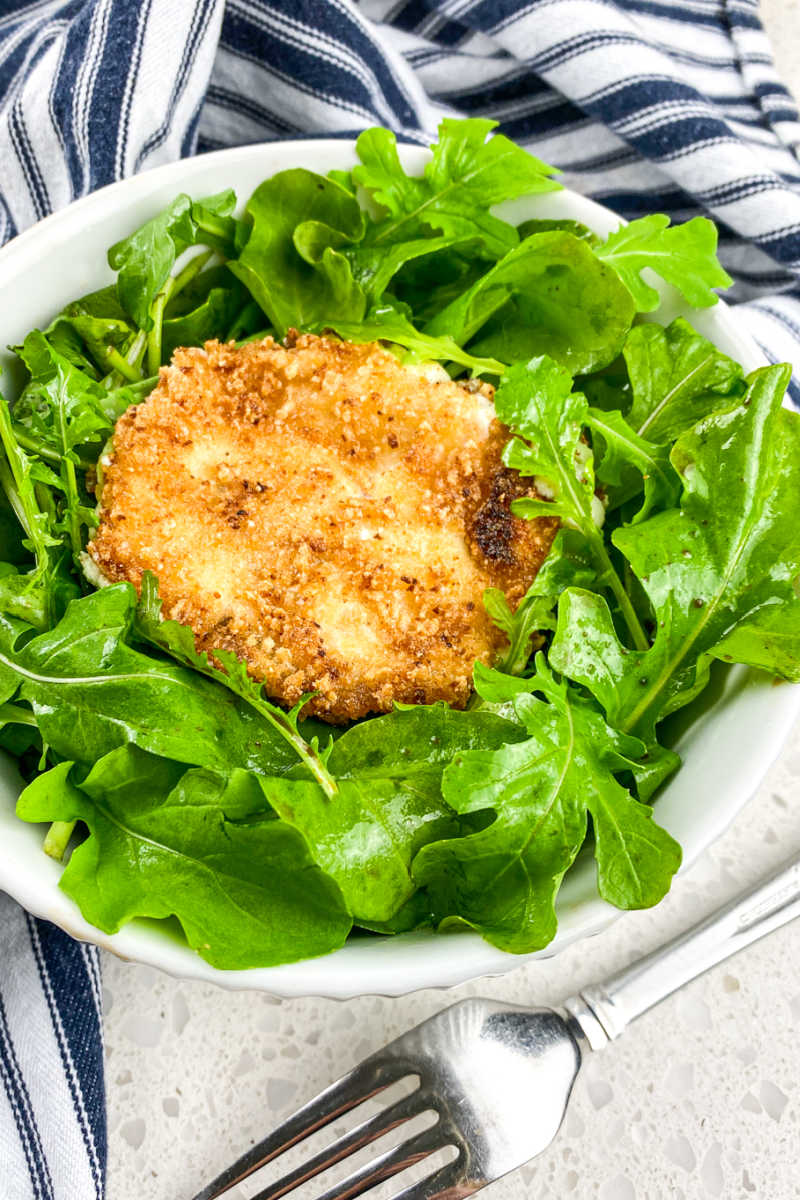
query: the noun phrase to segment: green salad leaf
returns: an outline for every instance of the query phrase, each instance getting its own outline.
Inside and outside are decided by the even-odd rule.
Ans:
[[[458,839],[444,839],[426,846],[415,859],[414,878],[427,888],[438,921],[458,919],[479,930],[493,944],[516,953],[532,952],[551,942],[556,930],[555,899],[564,875],[586,839],[588,812],[594,824],[599,893],[622,909],[648,907],[662,899],[681,860],[680,846],[654,822],[651,809],[638,801],[614,778],[646,749],[638,740],[613,733],[597,712],[578,700],[563,681],[557,682],[539,656],[536,676],[527,682],[526,691],[515,690],[513,703],[529,737],[495,750],[473,750],[458,754],[443,775],[444,798],[459,813],[491,812],[494,818],[486,828]]]
[[[164,758],[221,771],[237,767],[271,774],[289,769],[297,760],[283,739],[247,703],[193,671],[139,652],[128,643],[136,606],[136,594],[129,584],[117,584],[72,601],[62,619],[50,630],[24,642],[14,624],[0,618],[0,670],[16,677],[20,698],[30,703],[45,741],[59,757],[90,765],[117,746],[130,743]]]
[[[356,147],[361,163],[352,173],[355,182],[370,192],[375,201],[386,210],[386,217],[369,234],[374,245],[386,245],[411,238],[426,226],[450,237],[478,238],[489,252],[499,257],[516,243],[518,236],[514,226],[492,214],[489,210],[503,201],[526,195],[556,190],[561,186],[551,178],[555,170],[499,134],[486,139],[498,123],[480,118],[461,120],[445,118],[440,124],[437,143],[432,147],[432,156],[421,177],[408,176],[400,164],[394,134],[385,129],[368,129],[359,136]]]
[[[696,307],[707,307],[718,302],[713,288],[728,288],[733,281],[717,260],[717,229],[711,220],[698,216],[679,226],[670,226],[669,218],[662,214],[652,214],[630,222],[608,236],[595,252],[600,259],[615,270],[629,290],[640,312],[652,312],[660,303],[659,293],[640,274],[648,268],[678,290],[688,302]]]
[[[627,419],[638,434],[653,442],[671,442],[714,409],[723,406],[727,397],[738,398],[745,390],[742,367],[723,354],[710,342],[699,334],[683,318],[678,318],[665,328],[651,323],[635,326],[628,335],[623,352],[628,372],[632,397]]]
[[[264,317],[259,308],[252,316],[249,307],[252,303],[247,290],[232,274],[225,265],[204,270],[168,303],[165,309],[162,330],[162,362],[169,362],[175,349],[182,346],[201,345],[214,338],[224,341],[230,340],[231,331],[238,335],[249,334],[264,328]]]
[[[242,769],[219,774],[207,769],[189,769],[130,745],[124,745],[100,758],[85,777],[77,776],[74,763],[62,762],[30,784],[18,799],[17,814],[26,821],[85,821],[91,835],[73,851],[59,884],[76,902],[87,919],[110,934],[135,917],[178,917],[189,944],[214,966],[229,970],[273,965],[329,952],[343,944],[352,924],[336,884],[314,865],[301,834],[263,811],[263,800],[255,777]]]
[[[800,536],[792,503],[800,487],[800,430],[796,418],[780,406],[791,369],[778,365],[753,372],[745,399],[736,408],[711,414],[677,440],[671,457],[684,485],[680,505],[613,532],[613,542],[631,564],[651,602],[657,622],[653,646],[632,652],[620,643],[604,598],[575,589],[563,594],[550,659],[555,668],[585,686],[602,704],[611,725],[653,741],[657,721],[688,702],[706,683],[711,659],[724,653],[729,660],[737,643],[734,630],[743,623],[748,631],[748,663],[800,680],[800,664],[771,649],[771,627],[777,607],[793,612],[797,601],[795,582],[800,574]]]
[[[303,328],[336,317],[357,322],[364,315],[366,300],[342,247],[360,241],[364,231],[364,216],[355,197],[335,181],[301,168],[283,171],[262,183],[251,196],[245,211],[245,222],[249,231],[246,242],[237,259],[229,264],[230,270],[245,284],[281,337],[289,327]]]
[[[368,303],[377,304],[397,274],[407,265],[424,259],[433,262],[435,272],[441,265],[442,252],[473,245],[473,239],[443,236],[419,238],[387,245],[363,242],[351,248],[346,246],[342,252],[351,265],[354,277],[365,293]]]
[[[555,596],[539,593],[536,579],[515,609],[511,609],[504,592],[498,588],[488,588],[483,595],[483,603],[494,624],[507,635],[508,646],[496,663],[498,669],[512,675],[522,674],[531,658],[534,645],[542,631],[555,629],[554,609]],[[476,672],[484,668],[482,663],[475,663]]]
[[[464,293],[441,310],[425,327],[425,333],[436,336],[447,333],[462,344],[478,336],[470,348],[474,354],[492,356],[508,364],[543,353],[566,365],[573,373],[597,369],[612,361],[621,349],[635,313],[634,302],[616,272],[600,262],[586,242],[567,231],[557,230],[530,235],[483,275]]]
[[[494,121],[445,119],[418,175],[405,170],[393,133],[373,128],[359,136],[353,171],[285,170],[259,184],[238,216],[230,189],[197,201],[182,194],[108,251],[117,279],[47,315],[15,350],[24,382],[11,406],[0,397],[0,748],[16,757],[27,786],[18,803],[22,820],[51,823],[43,850],[66,865],[60,883],[90,922],[111,933],[138,916],[164,920],[215,967],[243,970],[325,953],[343,944],[353,924],[378,934],[468,925],[511,953],[539,949],[555,935],[558,888],[576,858],[595,856],[599,894],[624,909],[658,902],[680,862],[680,849],[658,822],[658,790],[680,764],[663,719],[701,693],[716,665],[738,661],[800,683],[800,421],[780,405],[790,369],[767,367],[750,375],[681,317],[666,326],[636,317],[658,307],[657,276],[702,308],[730,281],[716,257],[716,230],[702,217],[672,228],[664,215],[645,216],[605,237],[570,219],[507,220],[504,202],[557,189],[553,169],[498,133]],[[311,694],[286,712],[244,662],[220,647],[200,652],[192,629],[163,618],[155,575],[102,587],[86,556],[117,420],[129,406],[145,402],[178,347],[284,337],[291,329],[384,345],[406,363],[442,363],[450,377],[481,376],[496,384],[485,466],[460,496],[443,475],[442,503],[465,504],[464,543],[442,542],[431,570],[447,613],[452,599],[436,572],[449,578],[463,553],[485,568],[484,622],[500,631],[473,664],[474,692],[463,712],[440,703],[404,705],[338,729],[304,716]],[[498,563],[477,556],[468,521],[486,480],[501,486],[508,470],[533,482],[510,506],[515,520],[550,519],[557,532],[543,565]],[[373,477],[394,487],[377,446]]]
[[[599,513],[595,487],[593,454],[583,439],[583,429],[588,417],[588,405],[584,395],[572,391],[572,378],[566,369],[545,356],[515,365],[509,370],[495,396],[495,407],[500,420],[516,434],[503,451],[503,461],[524,476],[533,476],[545,481],[553,499],[522,498],[513,502],[511,511],[524,518],[556,514],[578,531],[583,540],[599,586],[611,591],[634,643],[643,649],[648,645],[645,633],[612,561],[598,524]]]
[[[178,257],[192,245],[206,245],[229,254],[234,253],[235,223],[232,215],[236,197],[230,189],[219,194],[194,203],[188,195],[181,194],[158,215],[145,223],[132,234],[113,245],[108,252],[109,265],[118,272],[117,293],[123,309],[141,330],[150,330],[154,323],[151,307],[168,278]]]
[[[454,815],[441,798],[441,775],[455,753],[476,745],[500,746],[521,736],[517,725],[487,712],[457,712],[441,704],[401,709],[352,727],[335,742],[326,763],[337,782],[337,793],[331,801],[315,782],[285,778],[260,780],[266,797],[280,817],[301,831],[309,842],[315,860],[339,885],[356,922],[387,922],[398,913],[416,890],[410,871],[413,857],[423,845],[457,831]]]
[[[402,347],[408,352],[407,356],[410,361],[429,361],[452,362],[470,370],[473,375],[480,374],[500,375],[505,368],[503,363],[494,359],[476,356],[465,350],[449,335],[444,333],[434,336],[416,329],[403,312],[389,304],[371,310],[362,320],[356,323],[335,319],[319,324],[316,328],[320,331],[331,328],[342,338],[356,342],[385,341]]]
[[[599,440],[602,451],[597,464],[596,479],[605,488],[610,508],[614,508],[638,492],[643,487],[643,503],[632,518],[632,524],[643,520],[655,510],[673,507],[680,493],[680,478],[670,462],[669,444],[655,445],[635,432],[619,411],[605,411],[589,408],[586,415],[586,423],[592,432],[595,450]],[[609,485],[614,491],[608,496]]]
[[[267,700],[261,683],[251,678],[246,665],[231,652],[219,649],[211,659],[205,651],[197,652],[193,630],[173,620],[162,620],[157,578],[150,572],[144,572],[135,617],[134,630],[137,635],[196,671],[208,676],[239,697],[265,721],[275,735],[285,743],[284,749],[292,751],[303,763],[328,797],[335,793],[336,785],[325,764],[330,745],[321,752],[319,746],[319,728],[315,722],[308,722],[305,731],[310,740],[299,731],[298,719],[309,697],[303,697],[289,713]]]

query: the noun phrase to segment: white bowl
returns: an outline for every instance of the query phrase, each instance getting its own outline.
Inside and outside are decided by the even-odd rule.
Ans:
[[[447,987],[478,976],[508,972],[526,959],[498,951],[475,934],[436,935],[428,931],[391,938],[360,938],[328,956],[274,968],[224,972],[209,966],[183,943],[170,924],[137,919],[115,935],[106,935],[85,921],[74,903],[57,887],[61,868],[42,853],[43,828],[22,823],[13,814],[21,783],[12,760],[0,757],[0,886],[35,914],[51,920],[79,939],[93,942],[125,958],[152,965],[175,975],[285,996],[314,995],[343,998],[361,994],[402,994],[426,987]],[[196,198],[232,186],[242,202],[263,179],[281,169],[302,165],[320,172],[351,167],[356,161],[352,142],[328,139],[251,146],[223,151],[162,167],[100,190],[26,231],[0,252],[0,306],[3,344],[19,342],[31,328],[43,326],[69,300],[111,282],[114,276],[106,264],[105,250],[184,190]],[[686,761],[655,802],[658,820],[680,841],[686,866],[719,836],[759,784],[778,753],[800,709],[800,687],[778,686],[763,674],[737,668],[721,673],[712,709],[702,702],[675,745]],[[559,897],[559,933],[544,956],[601,929],[619,914],[597,896],[592,860],[587,855],[568,876]],[[680,314],[749,370],[765,363],[762,355],[731,310],[721,303],[703,311],[689,310],[676,293],[654,281],[662,294],[662,306],[654,316],[665,322]],[[580,220],[604,236],[619,225],[619,219],[608,210],[573,193],[564,191],[508,204],[498,211],[518,221],[530,217],[566,217]],[[11,355],[3,355],[5,393],[12,400],[19,375]],[[401,147],[401,160],[414,171],[422,168],[428,153],[417,147]]]

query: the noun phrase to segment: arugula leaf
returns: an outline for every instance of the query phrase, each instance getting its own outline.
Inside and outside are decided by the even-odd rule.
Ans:
[[[331,328],[344,339],[359,343],[377,340],[390,342],[403,347],[409,353],[405,356],[412,362],[427,361],[453,362],[469,369],[472,375],[483,374],[502,374],[505,368],[503,363],[491,358],[478,357],[466,351],[448,334],[433,336],[415,329],[404,313],[389,304],[372,309],[359,323],[352,323],[335,318],[316,324],[315,329],[319,333]]]
[[[60,881],[61,888],[76,901],[86,919],[110,934],[134,917],[178,917],[190,945],[213,965],[227,970],[267,966],[328,952],[342,944],[352,924],[337,887],[312,862],[303,838],[289,826],[257,812],[264,804],[254,776],[238,769],[227,775],[183,766],[124,745],[101,758],[78,785],[73,763],[63,762],[30,784],[18,799],[17,814],[26,821],[85,821],[91,834],[73,853]]]
[[[736,626],[715,648],[714,656],[726,662],[733,662],[767,670],[784,678],[797,680],[800,672],[800,600],[769,605],[759,611],[753,621],[745,620]]]
[[[226,257],[234,256],[239,232],[239,222],[232,215],[236,205],[236,193],[229,188],[192,203],[191,216],[194,227],[193,244],[201,244],[212,248]]]
[[[453,238],[477,237],[497,258],[518,242],[515,227],[488,212],[491,207],[519,196],[561,189],[551,177],[555,170],[501,135],[488,136],[498,122],[479,118],[462,120],[445,118],[439,126],[437,143],[432,148],[432,156],[421,177],[408,177],[400,164],[394,134],[383,128],[368,129],[359,136],[356,147],[361,163],[352,173],[355,182],[368,190],[389,215],[369,233],[369,241],[376,245],[409,239],[427,226]]]
[[[597,369],[614,359],[620,351],[636,310],[627,290],[614,271],[599,261],[586,243],[568,232],[558,230],[531,235],[511,251],[463,294],[438,313],[424,328],[427,335],[449,334],[458,342],[468,343],[480,330],[480,336],[471,348],[474,354],[491,355],[508,364],[545,353],[571,369],[573,373]]]
[[[30,561],[30,553],[23,545],[23,536],[22,527],[12,507],[9,499],[4,489],[0,486],[0,570],[4,573]]]
[[[10,564],[4,564],[0,581],[0,610],[23,620],[38,629],[48,628],[63,611],[66,605],[78,592],[75,582],[68,574],[61,548],[57,516],[50,488],[61,488],[61,481],[46,464],[28,455],[21,446],[5,399],[0,394],[0,440],[4,453],[0,458],[0,485],[24,533],[21,547],[32,552],[35,559],[33,569],[23,575]]]
[[[194,231],[191,215],[191,198],[182,193],[157,216],[146,222],[132,234],[113,245],[108,252],[108,264],[119,273],[117,285],[119,298],[124,309],[140,329],[148,330],[152,325],[150,309],[157,293],[166,280],[177,258],[192,242]]]
[[[645,751],[638,739],[620,737],[607,727],[600,715],[553,678],[539,655],[536,678],[528,681],[528,691],[539,691],[546,700],[518,691],[524,681],[497,676],[514,688],[513,704],[529,735],[526,740],[493,750],[474,750],[457,755],[442,777],[445,800],[460,813],[495,812],[494,820],[485,829],[461,838],[438,841],[422,849],[414,861],[414,878],[428,889],[437,920],[459,918],[478,930],[493,944],[513,953],[529,953],[551,942],[556,930],[555,899],[566,870],[573,862],[587,834],[587,812],[592,813],[600,895],[621,908],[650,907],[663,897],[680,862],[680,847],[652,818],[651,809],[635,800],[614,777],[616,772],[630,769],[631,759]]]
[[[262,183],[249,199],[244,217],[250,234],[236,261],[229,262],[229,268],[245,285],[282,337],[289,327],[306,328],[315,323],[340,315],[345,320],[359,321],[365,309],[365,297],[341,248],[363,237],[364,217],[355,197],[336,182],[301,168],[283,171]]]
[[[57,352],[40,331],[35,330],[28,334],[17,353],[32,376],[23,395],[14,407],[14,419],[39,439],[38,454],[50,447],[58,458],[63,458],[78,447],[107,440],[120,410],[111,393]]]
[[[236,280],[237,286],[212,288],[204,300],[191,310],[164,320],[162,328],[162,362],[168,363],[177,347],[200,345],[213,338],[225,341],[229,330],[245,306],[247,292]],[[246,332],[255,332],[255,328],[250,328]]]
[[[343,253],[351,265],[354,277],[365,293],[368,303],[374,304],[378,303],[395,275],[407,264],[435,255],[438,263],[442,251],[458,247],[471,245],[473,240],[446,236],[413,239],[385,246],[361,243],[352,247],[344,247]]]
[[[600,701],[611,724],[653,742],[656,722],[691,700],[707,682],[710,659],[724,655],[729,661],[745,640],[734,635],[740,624],[748,631],[745,660],[794,680],[800,679],[800,662],[793,656],[791,639],[773,640],[777,609],[788,615],[790,631],[795,621],[795,582],[800,572],[800,532],[795,515],[800,489],[800,418],[780,406],[791,372],[787,365],[754,371],[745,400],[736,409],[712,414],[680,437],[672,451],[672,462],[683,481],[681,506],[614,532],[613,542],[632,565],[652,604],[658,628],[652,648],[631,652],[620,644],[604,599],[576,590],[563,594],[550,659],[555,668],[582,684]]]
[[[494,624],[506,634],[509,644],[496,664],[498,670],[517,676],[523,672],[531,655],[535,640],[542,630],[555,630],[553,611],[555,600],[553,596],[537,594],[535,582],[513,611],[510,607],[505,593],[497,588],[486,589],[483,594],[483,604]],[[479,671],[483,664],[475,663],[475,670]]]
[[[250,678],[246,663],[240,660],[231,652],[219,649],[214,652],[213,660],[205,651],[197,652],[193,630],[175,621],[161,619],[161,602],[158,592],[158,581],[152,572],[145,571],[142,578],[140,596],[136,610],[135,631],[138,636],[158,647],[187,666],[215,680],[246,702],[294,752],[317,781],[328,799],[336,793],[336,785],[324,763],[330,747],[319,750],[319,725],[315,722],[307,722],[312,735],[309,743],[299,731],[298,718],[310,696],[305,696],[288,712],[266,700],[262,682]]]
[[[712,221],[703,217],[695,217],[681,225],[670,227],[669,218],[662,214],[650,214],[622,226],[595,249],[596,256],[615,270],[631,293],[640,312],[654,311],[660,304],[659,293],[642,278],[641,273],[647,267],[677,289],[693,307],[707,307],[716,303],[718,298],[711,288],[728,288],[733,282],[717,259],[717,230]]]
[[[298,760],[283,740],[250,706],[224,688],[185,668],[142,654],[127,644],[136,604],[136,591],[128,584],[116,584],[71,602],[61,620],[50,630],[22,644],[19,627],[0,616],[0,669],[13,673],[20,687],[19,696],[30,703],[44,740],[59,757],[89,764],[118,746],[130,743],[163,757],[224,772],[238,766],[268,774],[284,772]]]
[[[538,572],[530,589],[533,594],[556,598],[568,587],[573,586],[589,588],[597,586],[597,578],[596,569],[586,542],[579,530],[563,525],[557,533],[547,557]]]
[[[77,559],[84,546],[83,530],[96,524],[95,507],[78,475],[78,468],[85,465],[77,449],[88,444],[104,442],[110,434],[113,422],[108,410],[111,406],[110,394],[54,350],[39,331],[32,331],[18,352],[32,376],[19,412],[15,435],[18,439],[27,433],[29,445],[41,456],[57,463],[58,475],[51,472],[45,479],[39,464],[40,481],[59,489],[64,498],[57,519],[50,517],[49,524],[54,531],[63,532],[73,556]]]
[[[601,244],[602,239],[584,224],[575,220],[567,219],[550,219],[532,218],[524,221],[516,227],[521,241],[533,234],[558,230],[567,232],[592,246]]]
[[[417,889],[406,903],[387,921],[373,921],[361,918],[357,923],[358,927],[376,933],[392,935],[412,931],[432,924],[432,916],[428,899],[424,889]]]
[[[400,305],[406,305],[415,325],[422,327],[444,308],[471,287],[494,262],[475,238],[464,241],[458,240],[439,250],[407,260],[391,282],[392,294]],[[362,248],[365,254],[378,249],[366,245]],[[387,255],[392,248],[385,248]],[[435,241],[432,236],[427,242]]]
[[[731,396],[731,403],[745,391],[742,367],[726,356],[680,317],[665,328],[649,323],[635,326],[628,335],[623,352],[630,380],[632,399],[626,420],[641,435],[656,443],[670,442]]]
[[[597,523],[594,471],[591,449],[582,441],[582,430],[589,414],[585,395],[572,392],[572,378],[566,369],[547,357],[540,357],[512,366],[494,396],[498,418],[516,434],[504,449],[502,461],[525,476],[533,476],[546,481],[553,494],[553,500],[523,498],[512,502],[512,513],[527,518],[557,515],[576,529],[584,541],[589,558],[597,577],[597,586],[611,590],[635,644],[644,650],[648,643],[640,622],[612,562]]]
[[[671,508],[677,501],[681,491],[680,479],[670,461],[668,444],[656,445],[643,438],[634,431],[619,411],[604,411],[588,408],[586,421],[594,436],[593,445],[597,446],[599,437],[603,450],[597,465],[596,478],[608,492],[609,484],[614,490],[609,497],[609,508],[614,508],[641,491],[643,482],[644,495],[642,505],[632,518],[634,524],[645,519],[656,509]]]
[[[623,777],[629,776],[635,785],[636,797],[646,803],[661,784],[681,763],[677,754],[655,742],[647,744],[607,728],[607,734],[620,756],[620,767]],[[495,668],[490,668],[479,662],[475,663],[474,676],[476,691],[481,700],[494,706],[494,711],[505,717],[512,717],[519,698],[534,691],[542,690],[542,678],[546,683],[551,674],[543,665],[541,654],[537,654],[536,664],[538,679],[514,677]],[[574,689],[569,694],[571,702],[581,703],[578,694]],[[546,688],[543,694],[550,695]]]
[[[409,900],[415,889],[410,872],[412,857],[421,846],[456,831],[453,814],[441,799],[440,775],[455,753],[476,745],[497,747],[522,735],[518,725],[487,712],[459,712],[439,704],[398,710],[352,727],[334,743],[326,766],[337,779],[337,795],[330,801],[315,782],[286,778],[260,780],[265,796],[278,815],[301,831],[309,842],[314,859],[339,885],[354,919],[371,923],[390,921]]]
[[[332,169],[326,173],[328,178],[346,190],[354,194],[356,190],[356,186],[353,180],[351,171],[347,170],[342,170]]]
[[[166,282],[178,257],[192,245],[207,245],[231,255],[234,251],[235,223],[231,215],[235,204],[235,195],[230,189],[219,194],[194,203],[187,194],[181,194],[155,217],[145,223],[132,234],[113,245],[108,252],[108,264],[118,272],[117,288],[119,300],[124,310],[141,330],[150,330],[155,323],[151,308],[160,290]]]

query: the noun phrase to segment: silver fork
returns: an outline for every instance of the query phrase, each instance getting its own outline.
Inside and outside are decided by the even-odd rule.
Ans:
[[[392,1200],[462,1200],[544,1151],[558,1132],[583,1056],[615,1040],[632,1021],[687,982],[800,914],[800,861],[794,860],[743,896],[722,907],[693,928],[600,985],[590,987],[567,1000],[561,1010],[521,1008],[489,999],[465,999],[422,1023],[366,1059],[316,1097],[198,1193],[194,1200],[214,1200],[292,1147],[403,1079],[417,1078],[418,1088],[365,1120],[252,1196],[250,1200],[277,1200],[392,1131],[400,1134],[400,1144],[378,1155],[317,1195],[314,1200],[352,1200],[449,1146],[452,1159],[422,1180],[395,1191]],[[436,1119],[423,1132],[403,1135],[403,1127],[426,1112]]]

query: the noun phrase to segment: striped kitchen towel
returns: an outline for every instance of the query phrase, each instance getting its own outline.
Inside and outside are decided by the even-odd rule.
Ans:
[[[796,364],[795,399],[800,402],[800,125],[796,104],[776,75],[755,0],[363,0],[42,0],[26,4],[0,0],[0,243],[71,200],[120,177],[211,148],[316,133],[351,134],[377,121],[414,141],[427,142],[446,114],[493,116],[510,136],[564,170],[564,183],[630,217],[657,209],[680,221],[704,211],[721,227],[720,253],[736,284],[731,297],[748,309],[748,324],[770,358]],[[87,1200],[104,1194],[105,1133],[96,955],[3,899],[0,915],[0,1164],[0,1194],[8,1200]]]

